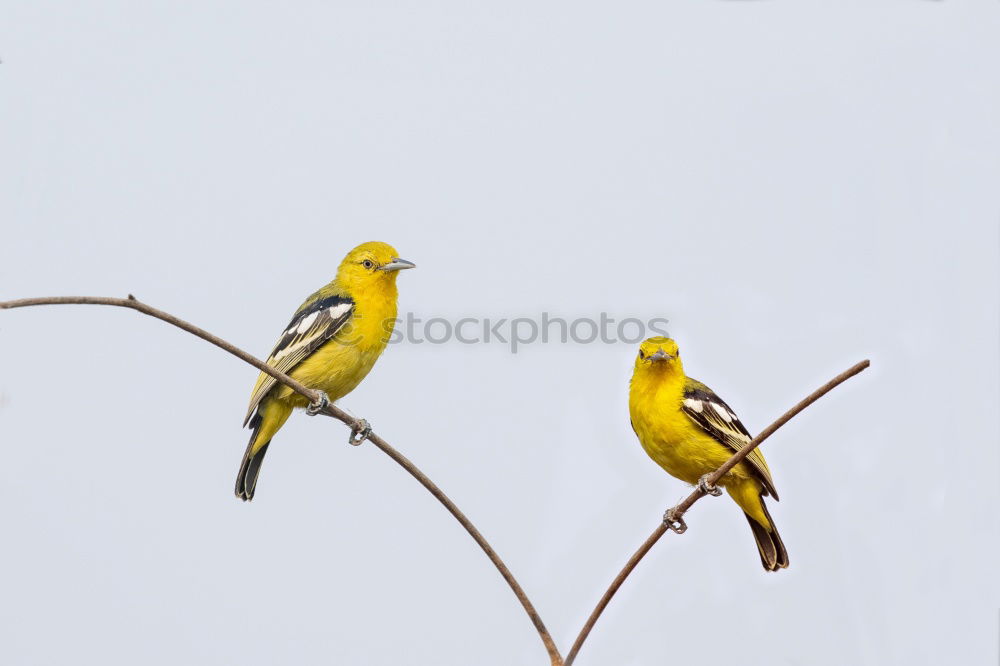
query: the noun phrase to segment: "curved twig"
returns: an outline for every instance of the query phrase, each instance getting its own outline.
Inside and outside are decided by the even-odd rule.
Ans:
[[[230,353],[271,376],[284,385],[314,402],[319,400],[320,392],[311,389],[232,344],[206,331],[175,316],[138,301],[130,294],[128,298],[94,297],[53,297],[31,298],[0,302],[0,310],[31,306],[77,304],[114,306],[128,308],[164,321],[190,333]],[[553,666],[560,666],[563,662],[560,654],[541,618],[521,586],[500,557],[474,525],[444,492],[409,460],[378,435],[371,433],[366,438],[402,467],[422,485],[447,509],[478,544],[506,581],[531,620],[543,643]],[[362,427],[362,421],[353,417],[334,405],[329,403],[321,413],[341,421],[355,431]]]
[[[778,429],[803,410],[838,385],[869,367],[870,361],[866,359],[856,364],[831,380],[802,400],[773,423],[758,434],[747,447],[741,449],[706,479],[707,485],[714,486],[721,478]],[[662,521],[633,555],[612,582],[585,623],[565,659],[564,666],[571,666],[595,624],[614,595],[641,560],[668,529]],[[674,519],[680,519],[693,504],[706,494],[704,490],[696,487],[684,500],[671,509]]]

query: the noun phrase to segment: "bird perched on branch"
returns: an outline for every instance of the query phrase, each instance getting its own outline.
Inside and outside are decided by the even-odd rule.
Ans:
[[[324,393],[326,401],[336,401],[350,392],[365,378],[384,349],[392,332],[397,313],[397,271],[416,267],[413,263],[399,258],[394,247],[382,242],[366,242],[351,250],[340,264],[334,280],[311,295],[297,310],[267,359],[267,364],[289,375],[303,384]],[[307,399],[262,372],[253,389],[244,425],[250,424],[252,432],[236,481],[236,496],[246,501],[253,498],[260,467],[272,438],[285,423],[294,407],[310,407],[310,414],[325,404],[310,406]]]
[[[630,386],[629,408],[632,426],[644,449],[650,457],[672,476],[691,484],[699,484],[709,492],[703,478],[717,469],[739,450],[752,442],[751,436],[735,414],[709,387],[685,375],[677,344],[670,338],[654,337],[646,340],[640,346]],[[765,571],[774,571],[789,565],[787,552],[762,498],[769,495],[778,498],[768,467],[760,450],[756,449],[718,481],[744,512],[752,530]]]

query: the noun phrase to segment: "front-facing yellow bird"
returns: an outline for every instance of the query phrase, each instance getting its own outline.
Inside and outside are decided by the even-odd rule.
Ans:
[[[398,258],[395,248],[383,242],[367,242],[353,249],[341,262],[334,280],[314,293],[299,307],[269,356],[266,363],[311,388],[324,392],[330,401],[336,401],[350,392],[365,378],[384,349],[392,332],[397,312],[396,278],[399,270],[413,268],[414,263]],[[284,424],[294,407],[308,407],[309,401],[262,371],[253,390],[244,425],[250,424],[252,432],[237,478],[235,492],[243,500],[252,500],[262,461],[273,436]]]
[[[688,483],[698,484],[704,476],[715,471],[737,451],[752,442],[751,436],[732,410],[707,386],[686,376],[674,340],[655,336],[644,341],[640,347],[631,382],[629,404],[632,426],[647,454],[671,475]],[[768,467],[760,450],[755,449],[719,481],[744,512],[752,530],[765,571],[776,571],[789,565],[788,554],[762,498],[769,494],[778,499]]]

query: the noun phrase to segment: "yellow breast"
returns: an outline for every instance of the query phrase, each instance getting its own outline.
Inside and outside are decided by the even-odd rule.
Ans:
[[[688,483],[696,483],[700,477],[715,470],[733,454],[730,450],[700,429],[681,409],[684,376],[678,378],[648,377],[634,377],[630,392],[630,417],[637,436],[646,453],[669,474]],[[741,464],[724,479],[722,485],[733,476],[744,477],[749,473]]]
[[[350,321],[330,340],[297,365],[290,373],[292,377],[306,385],[324,391],[333,402],[348,394],[366,377],[385,348],[392,333],[397,314],[396,291],[393,284],[393,289],[366,290],[351,295],[356,305]],[[297,406],[304,406],[309,401],[283,386],[278,398],[288,401]]]

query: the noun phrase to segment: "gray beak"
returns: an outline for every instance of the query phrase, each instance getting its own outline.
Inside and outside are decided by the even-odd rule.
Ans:
[[[661,349],[659,349],[655,352],[646,358],[650,361],[653,362],[672,359],[673,357],[665,352]]]
[[[380,267],[378,270],[389,272],[415,268],[415,264],[406,260],[398,258],[393,258],[390,262]]]

